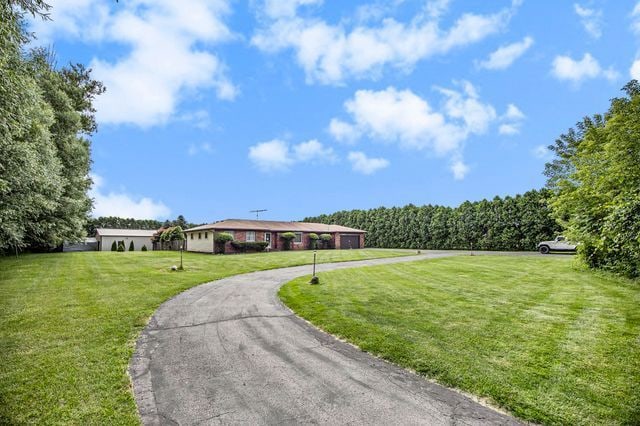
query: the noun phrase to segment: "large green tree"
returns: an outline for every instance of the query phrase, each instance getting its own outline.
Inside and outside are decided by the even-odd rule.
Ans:
[[[552,204],[554,213],[566,228],[570,237],[581,243],[579,253],[589,266],[611,270],[634,277],[640,276],[640,85],[635,79],[622,88],[626,96],[612,100],[610,108],[605,114],[583,119],[576,127],[560,137],[551,148],[556,153],[556,159],[547,165],[548,184],[555,194]]]
[[[91,182],[88,178],[90,161],[88,136],[96,130],[92,100],[104,90],[101,84],[91,79],[89,71],[79,64],[56,70],[50,58],[54,55],[47,51],[38,48],[25,56],[24,49],[30,39],[23,22],[25,14],[39,15],[46,19],[47,4],[38,0],[0,1],[0,251],[23,248],[27,246],[48,247],[57,245],[66,240],[77,240],[84,235],[84,224],[92,203],[86,194]]]
[[[61,165],[61,192],[54,213],[41,219],[51,224],[52,232],[42,238],[30,239],[31,245],[59,245],[65,240],[78,240],[85,236],[85,223],[92,206],[88,193],[91,183],[89,176],[90,164],[90,141],[86,138],[97,130],[92,102],[95,97],[103,92],[104,88],[101,83],[91,79],[89,71],[79,64],[64,67],[58,70],[54,68],[53,53],[44,49],[36,49],[30,53],[28,60],[33,74],[41,89],[43,98],[50,105],[55,118],[49,129],[56,155]]]
[[[54,121],[54,114],[51,108],[43,99],[39,88],[22,55],[22,46],[29,40],[21,22],[25,11],[13,2],[0,2],[0,250],[23,247],[28,236],[38,238],[50,232],[50,223],[40,223],[41,218],[55,211],[61,191],[61,165],[56,155],[49,129]],[[26,4],[34,9],[25,10],[34,14],[38,9],[35,5]]]

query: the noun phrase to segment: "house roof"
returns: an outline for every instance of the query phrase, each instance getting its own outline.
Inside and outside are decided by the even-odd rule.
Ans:
[[[257,230],[264,231],[285,232],[290,231],[324,233],[344,232],[355,233],[364,233],[367,231],[347,227],[339,225],[303,222],[277,221],[255,220],[232,219],[229,219],[188,229],[185,232],[204,230],[213,230],[217,231],[232,230]]]
[[[151,237],[158,231],[154,230],[128,229],[117,229],[103,228],[96,229],[96,236],[105,236],[128,237]]]

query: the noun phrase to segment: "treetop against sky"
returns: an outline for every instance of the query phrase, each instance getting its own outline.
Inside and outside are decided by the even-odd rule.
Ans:
[[[549,156],[546,146],[584,116],[607,110],[608,102],[630,78],[640,78],[640,3],[612,1],[567,2],[543,1],[386,1],[345,2],[313,0],[273,0],[244,2],[194,0],[187,2],[139,0],[133,1],[50,0],[52,21],[35,20],[29,24],[37,39],[34,44],[55,45],[58,64],[84,62],[108,90],[96,99],[98,130],[92,144],[94,215],[164,219],[180,213],[197,223],[230,217],[249,217],[249,209],[268,208],[265,219],[293,219],[345,209],[424,203],[456,205],[463,201],[524,192],[544,185],[543,167]]]

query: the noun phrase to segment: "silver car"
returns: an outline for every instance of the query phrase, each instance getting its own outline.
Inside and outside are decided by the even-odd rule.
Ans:
[[[567,241],[564,236],[558,236],[552,241],[544,241],[539,243],[537,247],[538,251],[542,254],[547,254],[551,251],[576,252],[577,244]]]

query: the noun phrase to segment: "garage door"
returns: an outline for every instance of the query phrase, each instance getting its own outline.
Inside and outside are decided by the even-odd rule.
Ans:
[[[354,248],[352,249],[360,248],[360,239],[358,235],[341,235],[340,238],[340,245],[341,249],[347,249]]]

